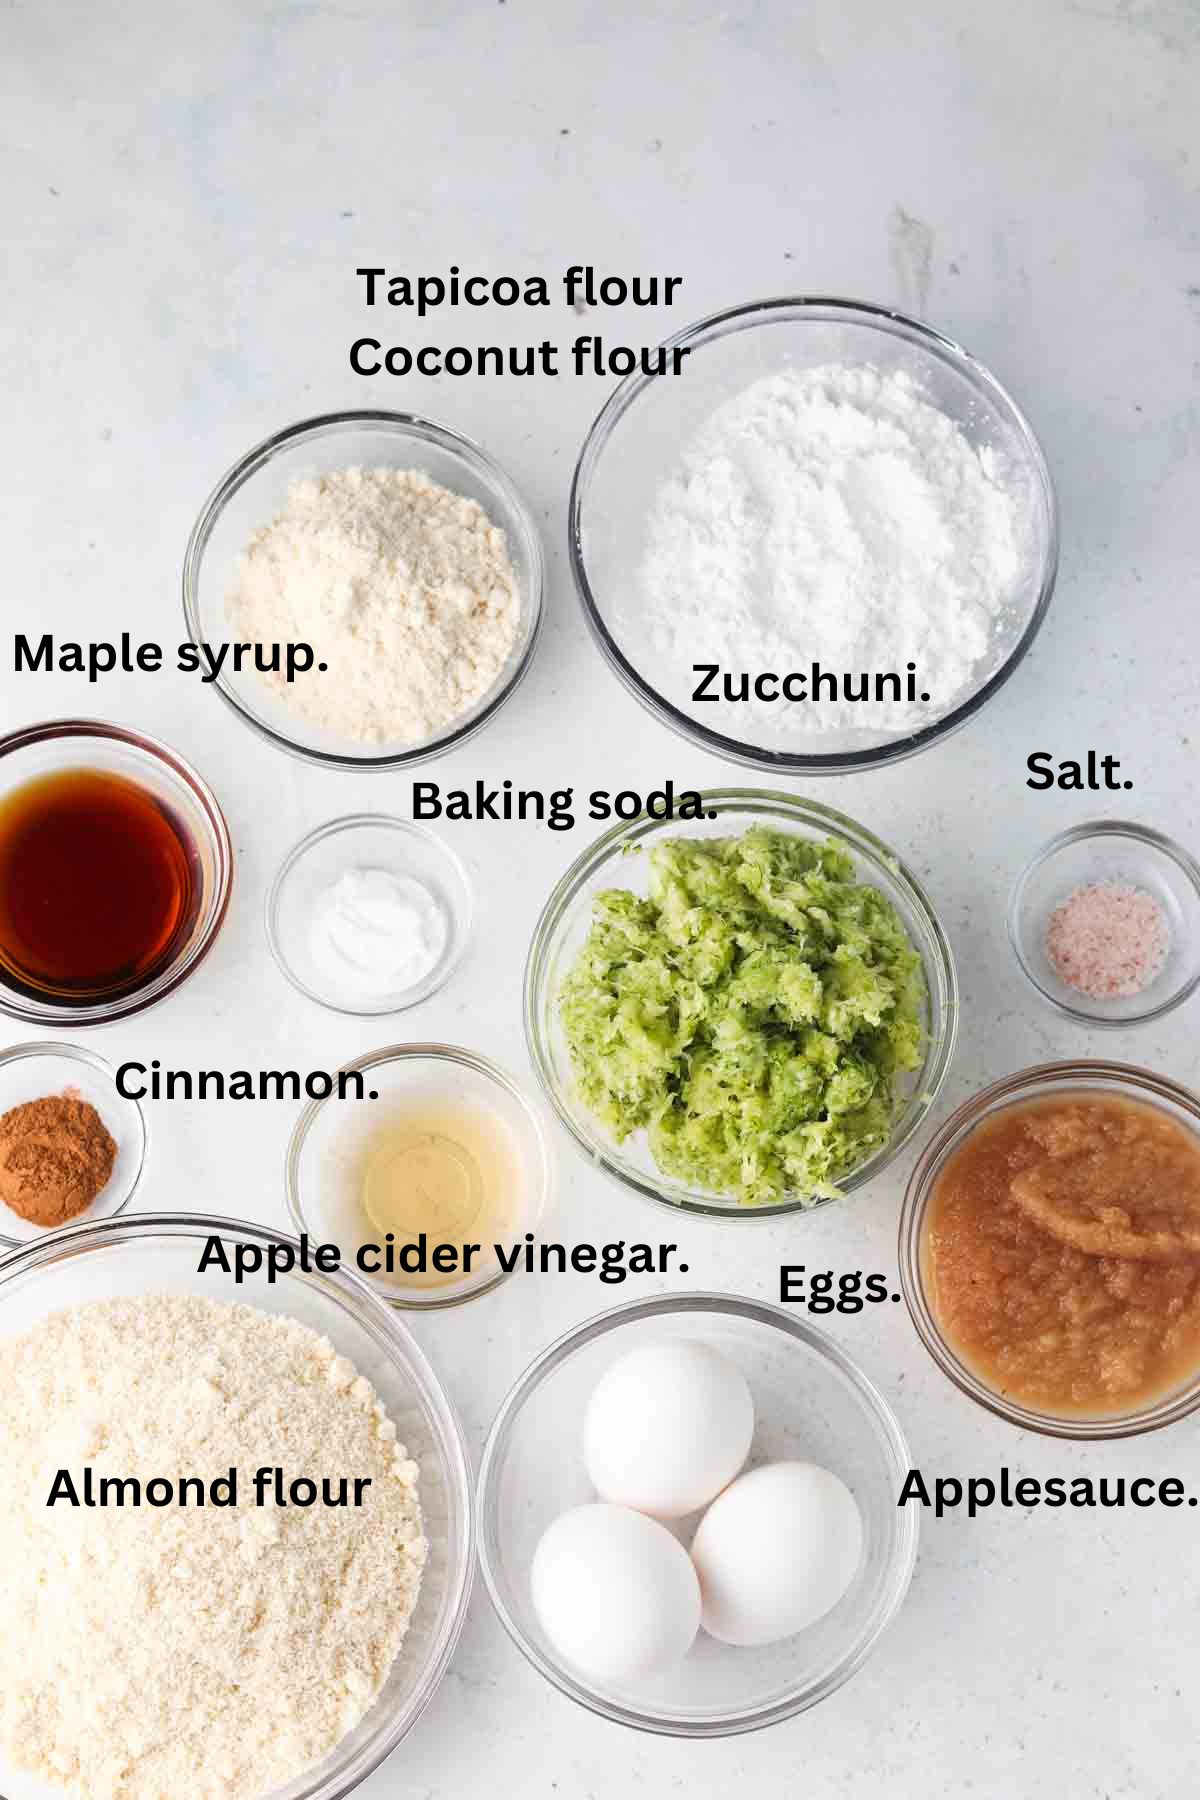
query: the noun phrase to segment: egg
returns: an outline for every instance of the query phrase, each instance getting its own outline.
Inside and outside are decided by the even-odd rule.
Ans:
[[[680,1661],[690,1649],[699,1628],[701,1602],[697,1576],[688,1553],[665,1526],[635,1511],[605,1503],[590,1503],[565,1512],[548,1527],[536,1548],[531,1569],[531,1596],[538,1619],[558,1653],[581,1674],[597,1682],[623,1685],[654,1675]]]
[[[607,1370],[592,1393],[584,1419],[584,1455],[589,1476],[600,1498],[664,1519],[677,1519],[707,1504],[735,1477],[745,1462],[755,1426],[751,1393],[739,1369],[718,1351],[699,1341],[676,1339],[649,1343],[629,1351]]]
[[[741,1476],[716,1499],[701,1520],[692,1544],[692,1558],[701,1586],[703,1626],[712,1637],[732,1645],[764,1645],[784,1639],[816,1623],[838,1602],[856,1575],[862,1557],[863,1533],[858,1505],[848,1487],[836,1474],[811,1462],[787,1461],[762,1466]]]

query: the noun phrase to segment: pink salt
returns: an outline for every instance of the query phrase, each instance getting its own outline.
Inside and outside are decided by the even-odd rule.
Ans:
[[[1062,982],[1092,999],[1133,997],[1148,988],[1161,972],[1170,949],[1170,923],[1160,903],[1148,891],[1113,882],[1097,882],[1077,888],[1049,917],[1045,941],[1047,955]]]

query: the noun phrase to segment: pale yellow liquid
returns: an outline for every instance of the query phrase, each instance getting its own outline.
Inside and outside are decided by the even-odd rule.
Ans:
[[[519,1148],[512,1130],[497,1113],[469,1101],[421,1102],[397,1108],[381,1119],[363,1142],[359,1164],[359,1197],[375,1243],[384,1243],[388,1233],[394,1234],[394,1252],[426,1233],[428,1260],[438,1245],[476,1243],[483,1247],[472,1263],[472,1275],[495,1264],[494,1244],[509,1242],[517,1233],[521,1213],[522,1169]],[[398,1285],[423,1288],[453,1285],[470,1278],[462,1273],[461,1256],[457,1272],[443,1273],[428,1267],[423,1274],[399,1271],[386,1279]]]

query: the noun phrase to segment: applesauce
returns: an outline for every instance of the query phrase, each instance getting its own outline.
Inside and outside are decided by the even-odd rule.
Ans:
[[[1016,1403],[1058,1414],[1118,1412],[1135,1408],[1170,1390],[1200,1368],[1200,1138],[1156,1106],[1117,1095],[1081,1091],[1014,1104],[983,1120],[949,1157],[934,1184],[924,1224],[921,1261],[930,1305],[947,1343],[983,1382]]]

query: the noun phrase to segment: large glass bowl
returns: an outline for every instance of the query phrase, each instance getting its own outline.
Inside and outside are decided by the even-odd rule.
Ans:
[[[927,1257],[926,1222],[941,1173],[951,1157],[983,1122],[1004,1110],[1039,1100],[1066,1099],[1076,1094],[1112,1096],[1148,1104],[1200,1137],[1200,1098],[1178,1083],[1135,1066],[1087,1059],[1036,1065],[995,1082],[959,1107],[924,1148],[909,1181],[899,1224],[899,1267],[903,1293],[916,1329],[927,1351],[946,1377],[974,1402],[1016,1427],[1051,1436],[1087,1442],[1134,1436],[1175,1422],[1200,1408],[1200,1366],[1172,1389],[1123,1410],[1059,1414],[1026,1405],[990,1385],[965,1359],[943,1331],[936,1312],[934,1285]]]
[[[918,1538],[917,1510],[897,1503],[911,1457],[897,1421],[878,1390],[833,1341],[786,1310],[735,1296],[690,1294],[631,1302],[593,1318],[552,1344],[519,1379],[496,1415],[483,1456],[478,1483],[481,1567],[494,1605],[508,1633],[535,1668],[567,1696],[612,1721],[678,1737],[712,1738],[758,1729],[805,1710],[831,1694],[859,1669],[901,1606],[911,1578]],[[700,1339],[731,1359],[747,1377],[757,1412],[749,1465],[786,1459],[813,1460],[840,1476],[855,1496],[865,1532],[860,1567],[840,1602],[814,1626],[782,1642],[753,1649],[726,1646],[702,1633],[680,1667],[626,1690],[585,1681],[564,1663],[542,1628],[531,1601],[528,1572],[543,1530],[565,1510],[594,1498],[584,1467],[581,1438],[585,1406],[598,1379],[617,1358],[640,1345],[672,1338]]]
[[[531,661],[541,623],[543,600],[543,557],[533,517],[504,471],[474,442],[418,415],[362,410],[305,419],[256,445],[230,469],[207,500],[189,538],[183,570],[183,605],[188,632],[194,643],[224,643],[232,637],[227,607],[239,556],[253,533],[280,513],[292,482],[354,467],[417,469],[442,486],[477,502],[504,533],[522,605],[515,645],[494,684],[473,707],[436,734],[415,744],[370,745],[321,730],[284,706],[251,668],[235,674],[225,668],[212,684],[237,716],[268,741],[298,757],[331,768],[378,770],[414,766],[466,742],[494,716],[518,685]]]
[[[178,934],[168,958],[145,982],[109,997],[95,1000],[44,1001],[9,986],[0,972],[0,1011],[31,1024],[50,1027],[102,1025],[143,1011],[173,991],[196,969],[214,942],[228,909],[233,877],[233,849],[227,825],[216,798],[196,770],[167,745],[143,733],[98,720],[58,719],[17,730],[0,740],[0,800],[37,777],[79,769],[118,775],[149,793],[163,810],[178,820],[191,847],[195,894],[192,915]]]
[[[890,309],[836,298],[779,298],[741,306],[703,319],[668,341],[667,348],[688,352],[679,376],[631,375],[615,390],[590,429],[575,471],[570,495],[569,546],[575,582],[591,633],[613,670],[638,700],[671,729],[729,760],[767,770],[813,775],[852,772],[903,760],[948,736],[981,710],[1011,676],[1036,638],[1053,592],[1058,559],[1057,504],[1045,459],[1030,424],[994,376],[962,347],[930,326]],[[653,499],[711,413],[763,376],[831,363],[862,365],[910,375],[923,396],[954,420],[973,446],[992,452],[1020,519],[1021,572],[971,687],[948,711],[911,731],[825,730],[779,743],[742,740],[712,727],[665,697],[655,670],[640,663],[620,614],[638,593],[647,518]],[[720,707],[708,708],[719,723]]]
[[[774,1206],[745,1207],[731,1197],[681,1183],[657,1170],[641,1131],[618,1145],[583,1105],[576,1088],[557,1004],[559,989],[589,930],[594,897],[614,885],[645,892],[647,857],[628,854],[673,836],[718,837],[737,835],[762,823],[819,842],[832,835],[851,852],[859,879],[876,887],[894,904],[921,959],[926,982],[926,1045],[923,1066],[904,1081],[889,1141],[856,1168],[839,1174],[839,1186],[848,1193],[867,1184],[893,1160],[929,1113],[948,1072],[957,1032],[959,1003],[956,971],[951,946],[928,896],[892,850],[861,825],[833,809],[790,795],[751,789],[717,789],[703,793],[703,810],[715,816],[701,820],[665,821],[643,816],[608,830],[568,869],[549,897],[534,933],[525,973],[525,1026],[531,1060],[557,1115],[588,1158],[624,1184],[649,1199],[707,1217],[746,1220],[778,1217],[829,1203],[800,1193]]]
[[[454,1409],[413,1338],[360,1280],[348,1274],[289,1273],[268,1286],[264,1276],[240,1284],[214,1267],[197,1274],[203,1244],[217,1233],[232,1252],[238,1243],[266,1249],[295,1240],[225,1218],[182,1214],[140,1216],[72,1227],[0,1259],[0,1339],[29,1328],[51,1312],[95,1300],[150,1294],[190,1295],[257,1306],[268,1313],[291,1316],[325,1336],[370,1380],[420,1469],[419,1489],[429,1553],[417,1605],[406,1638],[379,1695],[362,1720],[321,1762],[263,1800],[343,1800],[388,1756],[416,1721],[445,1674],[465,1616],[473,1572],[474,1525],[467,1453]],[[0,1790],[8,1800],[61,1800],[60,1796],[0,1763]]]

